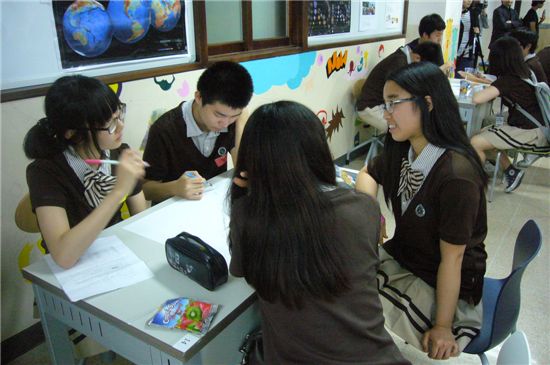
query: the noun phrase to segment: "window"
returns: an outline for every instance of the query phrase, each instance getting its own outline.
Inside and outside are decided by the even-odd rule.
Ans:
[[[276,47],[300,46],[304,43],[296,36],[301,33],[301,16],[303,5],[303,1],[269,0],[230,1],[218,0],[205,0],[205,10],[207,30],[208,55],[212,56],[242,52],[254,52]]]

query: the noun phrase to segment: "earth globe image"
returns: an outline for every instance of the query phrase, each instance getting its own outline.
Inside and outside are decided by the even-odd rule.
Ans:
[[[95,57],[100,55],[108,49],[112,41],[113,30],[109,16],[102,5],[98,2],[94,0],[77,0],[68,7],[63,16],[63,32],[65,40],[71,49],[80,55],[87,57]]]
[[[152,23],[155,28],[156,29],[162,32],[167,32],[172,30],[177,24],[180,18],[181,12],[181,5],[180,0],[152,0],[151,6],[152,12]]]
[[[151,0],[110,0],[107,9],[113,28],[113,34],[116,39],[123,43],[130,44],[135,43],[142,39],[147,33],[151,23]]]

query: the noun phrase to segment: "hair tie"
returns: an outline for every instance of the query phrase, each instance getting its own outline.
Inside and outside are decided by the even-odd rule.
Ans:
[[[46,118],[43,118],[38,121],[38,125],[45,131],[47,135],[55,138],[56,134],[56,132],[52,126],[51,122]]]

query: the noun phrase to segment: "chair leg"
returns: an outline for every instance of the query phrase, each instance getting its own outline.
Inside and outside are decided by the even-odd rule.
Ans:
[[[480,358],[482,365],[490,365],[490,364],[485,354],[486,353],[480,353],[482,354],[478,354],[478,355]]]
[[[492,181],[490,187],[488,201],[491,202],[493,201],[494,188],[495,188],[498,173],[500,166],[500,161],[501,153],[503,153],[499,151],[496,158],[495,165],[495,169],[493,173],[493,176]]]

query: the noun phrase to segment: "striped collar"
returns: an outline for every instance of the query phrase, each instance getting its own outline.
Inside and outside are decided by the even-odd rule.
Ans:
[[[420,154],[415,160],[414,157],[414,151],[411,145],[408,154],[408,160],[413,170],[420,171],[423,175],[423,179],[418,188],[415,192],[418,192],[422,186],[426,178],[437,161],[444,153],[446,149],[434,145],[429,142],[424,148]],[[413,199],[416,193],[411,196],[409,200],[405,200],[401,195],[401,206],[402,210],[401,212],[403,215],[410,203]]]
[[[70,146],[62,152],[69,165],[73,170],[81,182],[84,183],[84,176],[87,171],[93,170],[76,152],[72,146]],[[111,175],[111,165],[103,164],[99,166],[97,171],[99,171],[106,175]],[[110,156],[110,151],[106,150],[104,153],[107,160]]]

